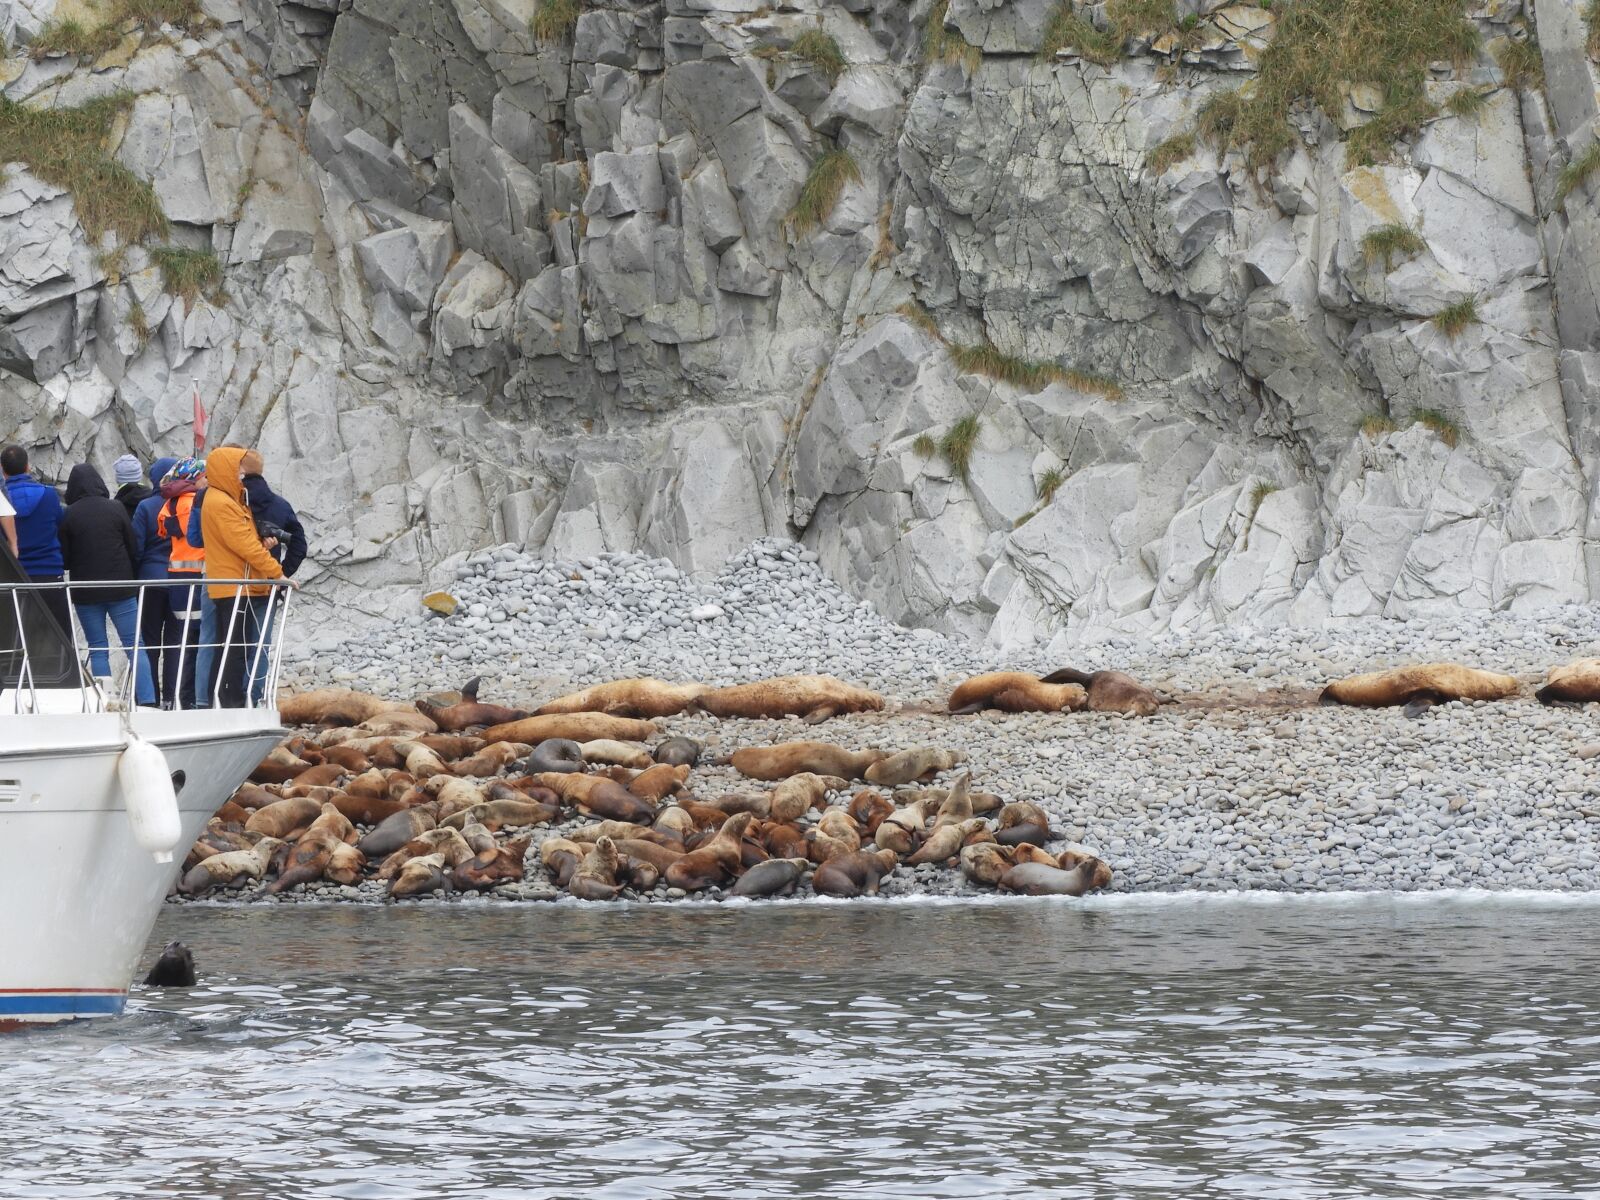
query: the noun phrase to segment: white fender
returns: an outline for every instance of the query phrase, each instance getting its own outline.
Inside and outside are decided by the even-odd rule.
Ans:
[[[140,846],[150,852],[157,863],[169,863],[182,837],[182,830],[176,794],[165,755],[157,746],[130,732],[118,765],[119,780],[134,837]]]

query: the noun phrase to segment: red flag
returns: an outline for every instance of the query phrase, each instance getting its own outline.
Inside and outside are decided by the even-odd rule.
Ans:
[[[207,424],[207,414],[201,399],[197,379],[192,380],[193,388],[193,423],[194,453],[195,457],[203,457],[205,445]]]

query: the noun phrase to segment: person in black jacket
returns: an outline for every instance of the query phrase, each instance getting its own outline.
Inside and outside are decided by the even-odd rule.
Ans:
[[[91,465],[84,463],[71,468],[66,493],[67,507],[57,530],[74,608],[90,649],[90,673],[101,679],[110,675],[106,622],[111,620],[123,649],[134,661],[136,703],[150,706],[157,702],[147,657],[137,640],[138,606],[136,589],[138,550],[127,509],[111,497],[103,479]],[[102,581],[123,586],[79,587],[81,583]]]

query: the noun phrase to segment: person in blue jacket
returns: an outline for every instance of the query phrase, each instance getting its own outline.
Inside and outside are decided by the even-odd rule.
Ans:
[[[57,530],[63,514],[63,506],[56,490],[32,477],[27,451],[19,445],[9,445],[0,451],[0,471],[10,503],[16,512],[17,558],[31,582],[59,582],[63,580],[65,567]],[[69,637],[73,628],[71,614],[64,589],[50,589],[43,593],[42,598]]]
[[[157,518],[165,499],[160,490],[163,482],[178,458],[163,457],[155,460],[150,469],[150,480],[155,493],[139,502],[134,511],[132,520],[138,554],[138,578],[166,580],[171,543],[157,530]],[[142,607],[140,637],[150,658],[159,702],[170,708],[171,698],[164,686],[163,648],[174,643],[181,630],[171,608],[171,588],[146,588]]]
[[[202,586],[199,590],[201,601],[201,615],[199,628],[194,690],[196,708],[208,708],[212,706],[214,688],[215,650],[217,635],[216,607],[209,595],[209,589]],[[191,546],[201,550],[204,546],[201,521],[202,509],[208,488],[202,484],[195,493],[185,535]]]
[[[307,555],[307,542],[303,526],[290,502],[272,490],[261,474],[264,464],[259,453],[251,449],[242,456],[243,487],[258,532],[269,547],[269,551],[282,565],[285,576],[293,577]],[[262,628],[260,653],[263,663],[270,663],[275,619],[278,605],[287,596],[274,595]],[[251,688],[252,704],[260,704],[263,699],[266,679],[263,673],[256,676]]]

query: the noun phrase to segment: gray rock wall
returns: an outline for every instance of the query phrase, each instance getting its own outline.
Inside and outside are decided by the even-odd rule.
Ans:
[[[1156,174],[1148,155],[1217,91],[1238,86],[1275,32],[1270,10],[1202,5],[1186,50],[1159,39],[1106,68],[1065,53],[1038,61],[1048,0],[949,0],[945,26],[982,51],[970,61],[923,61],[930,0],[585,0],[571,35],[541,42],[531,33],[541,0],[208,0],[208,32],[143,31],[93,63],[25,53],[54,6],[8,4],[7,98],[46,107],[128,90],[137,98],[112,135],[118,160],[155,185],[178,245],[213,249],[225,267],[224,296],[174,299],[147,249],[90,245],[68,195],[12,163],[0,188],[0,437],[29,443],[45,468],[184,448],[194,381],[212,410],[212,439],[253,442],[314,530],[313,591],[334,604],[378,613],[406,606],[461,555],[502,540],[561,556],[638,548],[702,572],[767,533],[802,538],[840,582],[898,619],[984,638],[1003,650],[1124,630],[1532,608],[1594,595],[1600,464],[1600,225],[1592,180],[1556,203],[1559,172],[1596,139],[1596,78],[1574,6],[1499,0],[1470,10],[1485,39],[1477,61],[1432,72],[1435,101],[1472,86],[1488,96],[1478,114],[1436,116],[1386,164],[1352,167],[1339,133],[1363,113],[1303,114],[1301,143],[1268,181],[1206,146]],[[802,233],[786,219],[817,159],[846,149],[859,169],[819,228]],[[952,348],[980,345],[1081,373],[1030,391],[959,369]],[[1532,24],[1546,65],[1543,89],[1507,88],[1493,50]],[[834,37],[850,66],[836,81],[783,50],[818,27]],[[1366,232],[1396,222],[1417,230],[1426,249],[1385,264],[1362,252]],[[977,436],[964,472],[926,445],[975,417]],[[1470,296],[1480,320],[1449,337],[1428,318]]]

